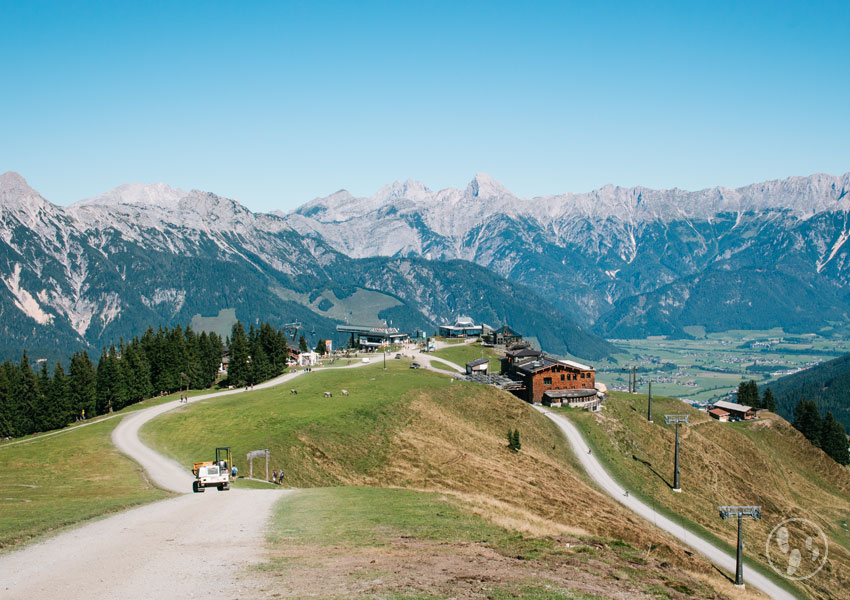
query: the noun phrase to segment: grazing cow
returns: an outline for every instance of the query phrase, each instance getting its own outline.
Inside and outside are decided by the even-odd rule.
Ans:
[[[293,388],[294,389],[290,389],[290,394],[296,394],[297,396],[297,390]]]
[[[348,390],[343,389],[341,392],[342,396],[348,396],[349,394]]]
[[[324,392],[324,397],[326,398],[330,398],[332,397],[332,393],[330,392]]]

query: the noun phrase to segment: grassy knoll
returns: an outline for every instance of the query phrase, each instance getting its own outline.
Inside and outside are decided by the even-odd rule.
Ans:
[[[5,549],[76,523],[143,503],[168,497],[168,493],[154,488],[134,462],[120,454],[111,443],[110,434],[121,419],[115,418],[68,430],[57,435],[34,439],[22,444],[0,446],[0,508],[0,549]]]
[[[466,363],[479,358],[488,358],[490,372],[498,373],[501,367],[498,354],[491,348],[483,347],[478,343],[458,345],[438,350],[432,353],[433,356],[446,359],[464,368]]]
[[[614,590],[631,579],[639,589],[658,597],[687,598],[679,589],[697,590],[706,585],[719,589],[728,584],[702,559],[690,553],[672,538],[646,524],[590,485],[557,427],[522,401],[491,387],[457,381],[425,370],[409,370],[407,361],[392,360],[385,372],[380,364],[353,369],[316,371],[282,387],[205,401],[177,409],[145,425],[142,438],[184,464],[208,455],[216,445],[231,445],[241,473],[245,473],[244,453],[257,449],[271,449],[273,469],[284,467],[290,487],[335,489],[301,490],[280,505],[281,514],[295,515],[271,532],[273,549],[281,559],[267,566],[279,586],[297,585],[297,573],[286,570],[293,565],[352,572],[352,553],[336,552],[358,539],[384,535],[387,543],[371,550],[362,567],[396,573],[420,564],[405,548],[415,540],[429,545],[423,556],[450,554],[465,557],[465,575],[454,566],[445,571],[461,583],[474,580],[475,595],[494,587],[473,577],[474,571],[500,572],[508,566],[537,559],[515,545],[500,546],[497,538],[480,537],[476,527],[510,533],[530,547],[552,548],[565,539],[582,554],[623,545],[639,555],[634,562],[615,552],[589,562],[579,560],[583,575],[571,572],[575,580],[585,582],[573,591]],[[360,594],[383,597],[395,588],[360,588],[348,579],[326,595],[344,598]],[[424,514],[429,517],[418,525],[415,516],[402,514],[402,505],[421,501],[445,507]],[[289,549],[287,527],[318,527],[315,534],[304,533],[306,549]],[[483,519],[484,525],[468,516],[451,521],[458,537],[450,537],[440,514],[453,514],[459,509]],[[424,573],[436,573],[433,590],[449,584],[438,564],[423,561]],[[522,450],[518,454],[508,450],[505,435],[510,428],[521,432]],[[373,528],[366,534],[344,530],[337,535],[334,513],[341,511],[343,526]],[[541,585],[534,583],[536,597],[512,579],[517,597],[543,598]],[[325,510],[326,517],[298,516],[299,501],[302,510]],[[547,561],[540,570],[554,576],[561,567]],[[367,494],[413,494],[412,489],[426,496],[371,496]],[[423,589],[411,583],[398,593]],[[357,486],[361,491],[350,492],[337,486]],[[366,488],[403,488],[407,490],[362,490]],[[359,505],[360,516],[347,513]],[[333,392],[334,398],[323,398],[323,391]],[[580,559],[566,557],[565,565]]]
[[[511,531],[477,515],[451,495],[397,489],[351,487],[302,490],[277,505],[269,537],[274,549],[271,561],[261,568],[276,578],[274,590],[285,596],[295,596],[306,587],[314,597],[333,597],[344,589],[346,597],[359,596],[386,598],[453,598],[590,599],[605,598],[637,588],[656,593],[659,598],[685,597],[685,593],[711,595],[710,588],[703,583],[659,569],[657,563],[629,544],[567,536],[533,537]]]
[[[829,560],[821,573],[799,585],[812,598],[839,597],[850,583],[850,541],[846,524],[850,524],[850,471],[836,464],[818,449],[814,448],[788,423],[778,416],[767,413],[760,420],[747,423],[720,423],[674,399],[655,397],[653,401],[653,424],[646,421],[646,395],[614,394],[601,413],[594,414],[562,409],[581,428],[598,455],[617,479],[660,509],[678,515],[684,526],[707,534],[734,550],[736,530],[735,525],[718,517],[717,506],[729,504],[758,504],[763,506],[763,521],[746,523],[747,555],[768,574],[765,546],[770,531],[781,521],[790,517],[802,517],[817,523],[830,536]],[[671,489],[674,436],[673,426],[664,425],[664,414],[690,414],[692,424],[680,428],[681,484],[684,492],[675,494]]]

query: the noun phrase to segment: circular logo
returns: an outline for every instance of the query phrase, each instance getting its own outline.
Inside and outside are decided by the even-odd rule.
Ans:
[[[766,554],[770,565],[776,573],[785,578],[792,580],[806,580],[819,572],[826,562],[828,553],[828,540],[822,529],[816,524],[806,519],[800,518],[789,518],[776,525],[767,538],[766,547]]]

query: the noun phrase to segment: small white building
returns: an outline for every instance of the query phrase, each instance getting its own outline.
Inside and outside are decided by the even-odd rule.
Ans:
[[[480,358],[466,363],[466,372],[468,375],[475,374],[480,374],[487,375],[489,368],[489,360],[486,358]]]
[[[319,360],[319,355],[314,351],[300,353],[297,358],[297,366],[314,366],[318,364]]]

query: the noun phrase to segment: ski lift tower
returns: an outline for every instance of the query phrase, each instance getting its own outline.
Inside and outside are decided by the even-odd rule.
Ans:
[[[679,424],[682,423],[686,424],[689,423],[689,415],[665,415],[665,423],[668,424],[675,423],[675,440],[674,463],[674,480],[673,491],[677,492],[681,492],[680,480],[679,457]]]
[[[743,552],[742,529],[742,519],[747,518],[757,520],[761,519],[762,513],[761,506],[719,506],[718,508],[721,519],[727,520],[733,517],[737,517],[738,524],[737,547],[735,585],[739,587],[744,587],[742,557]]]

